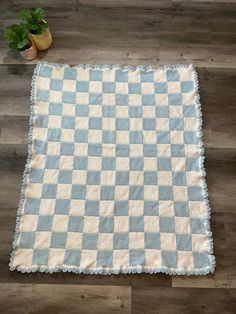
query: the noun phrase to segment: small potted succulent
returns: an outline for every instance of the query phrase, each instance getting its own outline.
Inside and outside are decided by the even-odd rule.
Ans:
[[[51,46],[52,42],[52,38],[51,33],[49,29],[48,24],[44,19],[44,13],[43,9],[39,8],[35,8],[37,9],[23,10],[19,13],[19,18],[27,25],[29,32],[30,37],[34,42],[38,50],[43,50],[47,49]]]
[[[37,55],[37,50],[34,43],[29,37],[28,29],[26,25],[22,23],[18,25],[14,24],[6,28],[4,33],[4,37],[5,39],[8,43],[10,48],[14,50],[19,51],[24,59],[29,60],[30,60],[34,59]]]

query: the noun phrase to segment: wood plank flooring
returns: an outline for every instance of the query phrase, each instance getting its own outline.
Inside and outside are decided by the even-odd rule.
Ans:
[[[236,313],[235,295],[236,283],[236,230],[235,226],[236,210],[236,54],[236,1],[171,0],[86,0],[18,1],[0,0],[0,28],[1,32],[9,24],[17,21],[17,14],[23,8],[35,6],[43,6],[53,35],[53,45],[48,52],[40,52],[37,58],[55,62],[72,64],[81,63],[163,64],[168,63],[192,63],[198,68],[204,127],[204,140],[206,151],[206,163],[207,179],[212,216],[211,222],[214,239],[214,249],[217,265],[215,274],[206,276],[194,277],[140,274],[111,276],[79,275],[67,273],[49,274],[23,274],[8,271],[8,265],[15,225],[15,220],[27,150],[30,83],[36,60],[27,63],[16,53],[10,51],[0,36],[0,313],[64,313],[103,313],[192,314]]]

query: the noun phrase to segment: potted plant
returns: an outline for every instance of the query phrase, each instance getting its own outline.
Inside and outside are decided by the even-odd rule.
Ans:
[[[7,42],[8,42],[9,46],[11,49],[19,51],[24,59],[29,60],[30,60],[34,59],[37,55],[37,50],[34,44],[30,38],[29,39],[28,29],[26,25],[22,23],[20,25],[14,24],[6,28],[4,33],[4,37]]]
[[[49,29],[48,24],[44,19],[44,13],[43,9],[39,8],[35,8],[37,9],[23,10],[20,12],[19,17],[27,26],[30,34],[30,37],[34,42],[38,50],[44,50],[49,48],[52,43],[52,38],[51,33]]]

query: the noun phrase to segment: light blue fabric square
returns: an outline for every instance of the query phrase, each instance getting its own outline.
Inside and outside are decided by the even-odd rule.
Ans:
[[[162,144],[169,144],[170,142],[170,133],[167,131],[157,131],[157,143]]]
[[[128,233],[114,233],[113,240],[113,246],[114,250],[118,250],[127,249],[129,248],[129,237]]]
[[[48,126],[48,116],[42,115],[35,115],[35,126],[41,128],[47,128]]]
[[[29,178],[29,181],[32,183],[41,183],[43,182],[44,170],[45,169],[38,169],[32,168]]]
[[[129,260],[131,266],[136,266],[140,265],[141,266],[145,264],[145,251],[143,250],[130,250],[129,255],[130,259]]]
[[[66,247],[67,237],[67,233],[65,232],[57,232],[53,231],[52,234],[51,238],[51,242],[50,247],[53,248],[59,248],[64,249]]]
[[[129,94],[140,94],[141,92],[141,84],[139,83],[129,83],[128,86],[128,90]]]
[[[85,170],[87,169],[87,165],[88,159],[87,157],[77,156],[76,157],[75,155],[74,160],[73,166],[74,170]]]
[[[42,90],[38,89],[37,91],[36,98],[38,101],[44,102],[48,102],[49,100],[49,91],[47,90]]]
[[[168,94],[168,99],[169,105],[176,105],[180,106],[182,103],[182,95],[180,94]]]
[[[113,266],[113,251],[111,250],[99,250],[97,256],[97,267],[109,267]]]
[[[55,79],[51,79],[50,84],[50,89],[58,91],[62,91],[63,85],[63,80]]]
[[[167,81],[174,82],[181,80],[180,79],[180,78],[178,70],[167,70],[166,75],[166,77]]]
[[[206,228],[204,224],[204,220],[199,218],[192,218],[190,219],[190,223],[191,233],[194,234],[205,234],[206,232]]]
[[[68,170],[60,170],[59,173],[58,179],[58,183],[65,184],[71,184],[72,182],[72,171]]]
[[[123,118],[117,118],[116,121],[116,130],[124,131],[128,131],[129,129],[129,119]]]
[[[158,216],[159,214],[159,205],[158,201],[144,201],[144,215],[151,216]]]
[[[32,249],[34,247],[35,241],[35,232],[22,232],[20,238],[20,248],[25,249]]]
[[[170,130],[172,131],[176,130],[179,131],[183,130],[184,126],[183,121],[183,119],[179,118],[170,118]]]
[[[173,198],[173,187],[171,186],[160,186],[159,184],[158,188],[159,192],[159,199],[162,200],[172,200]]]
[[[177,253],[174,251],[163,251],[161,252],[162,258],[162,262],[163,266],[171,268],[176,268],[177,266]]]
[[[40,199],[34,198],[27,198],[25,204],[24,213],[27,214],[38,214],[39,212],[40,203]]]
[[[198,171],[200,170],[200,166],[199,159],[197,158],[191,157],[187,157],[186,160],[186,170],[189,171]]]
[[[116,161],[115,157],[102,157],[102,170],[115,170],[116,162]]]
[[[156,128],[156,119],[150,118],[144,118],[143,121],[143,130],[155,130]]]
[[[183,186],[187,185],[186,178],[186,172],[182,171],[177,171],[179,172],[172,172],[172,184],[175,186]]]
[[[76,80],[77,76],[77,72],[75,68],[68,67],[64,69],[64,79],[69,80]]]
[[[57,156],[49,155],[46,157],[45,168],[48,169],[57,169],[59,168],[60,156]]]
[[[189,186],[188,189],[188,196],[190,201],[201,201],[203,200],[203,196],[202,189],[200,186]]]
[[[114,218],[112,217],[105,217],[101,216],[99,220],[99,232],[104,233],[112,233],[114,229]]]
[[[188,202],[175,202],[174,205],[175,215],[178,217],[188,217],[189,215]]]
[[[74,129],[75,127],[75,117],[71,116],[64,116],[63,115],[61,124],[62,128],[70,129]]]
[[[93,69],[91,70],[90,71],[90,80],[93,81],[102,81],[102,72],[99,68],[98,70]]]
[[[154,77],[153,72],[149,71],[150,72],[141,71],[140,74],[140,78],[141,82],[154,82]]]
[[[194,267],[198,269],[205,268],[209,266],[209,257],[207,253],[205,252],[193,252]]]
[[[84,217],[80,216],[71,216],[69,217],[68,228],[68,232],[81,232],[83,231],[83,227]]]
[[[99,171],[87,171],[87,184],[90,185],[98,185],[100,184],[101,172]]]
[[[115,187],[113,186],[101,186],[101,200],[114,200],[115,192]]]
[[[102,112],[104,117],[115,117],[116,115],[116,107],[111,105],[106,105],[102,106]]]
[[[197,134],[196,132],[188,131],[184,131],[184,138],[185,144],[197,144],[199,143],[199,139]]]
[[[62,95],[62,99],[63,103],[75,104],[76,102],[76,96],[75,92],[68,92],[64,91]]]
[[[138,157],[131,157],[130,160],[130,170],[135,171],[139,171],[143,170],[143,164],[144,166],[143,159],[144,158]]]
[[[144,195],[143,186],[137,186],[139,185],[134,186],[130,185],[132,186],[129,186],[129,199],[132,200],[142,200]]]
[[[55,209],[55,214],[61,214],[65,215],[69,214],[71,201],[68,199],[58,199],[56,200]]]
[[[74,249],[67,249],[65,250],[64,263],[65,265],[78,266],[80,263],[80,257],[81,253],[80,250]]]
[[[84,200],[85,199],[86,191],[86,186],[84,185],[73,184],[72,186],[71,197],[73,199],[80,199]]]
[[[195,117],[197,116],[197,112],[196,107],[197,106],[191,105],[187,106],[183,106],[183,111],[184,117]]]
[[[176,246],[177,250],[182,251],[191,251],[192,249],[192,238],[190,234],[176,234]]]
[[[32,265],[47,265],[48,261],[48,257],[49,251],[48,249],[41,249],[37,248],[33,250]]]
[[[129,102],[129,98],[128,95],[118,94],[116,94],[115,97],[115,104],[119,106],[128,106]]]
[[[45,199],[55,199],[57,195],[57,185],[55,184],[44,184],[42,189],[42,193],[41,197]]]
[[[184,93],[185,93],[193,91],[193,82],[191,81],[182,81],[180,82],[181,86],[181,92]]]
[[[161,249],[160,240],[160,234],[156,232],[145,232],[145,248],[148,249],[155,249],[159,250]]]
[[[103,82],[103,92],[106,93],[115,93],[115,83],[111,82]]]
[[[95,249],[97,248],[98,238],[98,234],[94,233],[83,233],[82,248],[83,249],[87,250],[90,249]]]
[[[157,145],[155,144],[144,144],[143,147],[143,156],[146,157],[157,157]]]
[[[115,184],[118,185],[128,185],[129,183],[129,172],[127,171],[116,171],[116,180]]]
[[[141,96],[142,100],[142,105],[145,106],[155,106],[155,98],[154,94],[144,94]]]
[[[89,107],[86,105],[78,105],[77,103],[76,108],[76,116],[84,117],[88,117],[89,113]]]
[[[105,143],[115,143],[116,141],[116,135],[115,131],[103,130],[102,133],[102,142]]]
[[[185,155],[185,149],[184,144],[171,144],[171,156],[174,157],[184,157]]]
[[[129,134],[129,140],[130,144],[142,144],[143,142],[143,132],[139,131],[130,131]]]
[[[160,157],[162,158],[158,158],[157,161],[157,167],[159,171],[171,171],[171,158],[167,157]]]
[[[129,117],[132,118],[141,118],[143,113],[142,107],[140,106],[130,106],[129,109]]]
[[[61,115],[62,113],[62,104],[60,103],[54,103],[50,102],[49,105],[49,114],[52,115]]]
[[[47,135],[48,141],[50,141],[59,142],[61,139],[61,129],[57,128],[49,128],[48,131]]]
[[[74,138],[75,142],[80,143],[87,143],[88,141],[88,130],[82,129],[76,129],[75,131]]]
[[[89,129],[96,129],[101,130],[102,128],[102,118],[94,117],[90,117],[89,120]]]
[[[175,218],[173,217],[161,217],[159,218],[160,232],[167,233],[175,233]]]
[[[167,94],[168,92],[168,86],[166,82],[158,82],[160,83],[155,83],[155,93],[158,94]]]
[[[132,232],[143,232],[144,230],[144,217],[142,216],[130,216],[129,219],[129,231]]]
[[[39,215],[37,225],[37,231],[50,231],[52,230],[53,220],[53,215]]]
[[[169,107],[167,106],[156,106],[156,117],[163,118],[168,118],[169,116]]]
[[[88,156],[96,156],[98,157],[102,155],[102,144],[88,144]]]
[[[44,65],[40,67],[39,72],[39,76],[47,78],[51,78],[53,68],[49,66],[45,65]]]
[[[115,72],[115,81],[120,82],[127,82],[128,80],[128,73],[127,71],[123,71],[119,69],[118,68]]]
[[[155,171],[156,172],[152,171],[145,171],[144,174],[144,185],[157,185],[157,172]]]
[[[89,93],[89,104],[94,105],[101,105],[102,103],[102,94],[98,93]]]
[[[60,146],[60,154],[62,155],[69,156],[73,156],[74,154],[74,143],[72,143],[62,142]]]
[[[85,205],[85,216],[99,216],[99,212],[100,208],[99,201],[86,200]]]
[[[35,139],[33,145],[35,153],[37,154],[41,154],[45,155],[47,152],[47,147],[48,145],[46,141],[36,140]]]
[[[78,92],[82,92],[87,93],[89,90],[89,82],[87,81],[77,81],[76,84],[76,91]]]
[[[116,200],[114,206],[115,204],[115,210],[114,214],[117,216],[127,216],[129,211],[129,205],[128,201],[120,201]]]
[[[130,152],[130,146],[125,144],[116,144],[116,157],[128,157]]]

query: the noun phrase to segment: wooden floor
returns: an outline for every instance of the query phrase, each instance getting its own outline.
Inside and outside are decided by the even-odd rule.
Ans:
[[[61,63],[108,63],[143,64],[186,63],[193,62],[197,67],[199,75],[204,124],[204,139],[206,150],[206,165],[210,204],[212,209],[212,227],[214,238],[214,248],[217,265],[215,274],[201,277],[189,277],[143,274],[102,276],[69,274],[65,273],[53,274],[21,274],[7,270],[15,225],[15,219],[27,149],[30,83],[35,61],[26,63],[15,53],[11,53],[1,37],[0,40],[0,313],[6,314],[11,313],[80,313],[100,313],[167,314],[236,313],[236,277],[235,261],[236,257],[236,123],[236,1],[172,0],[63,0],[18,1],[0,0],[0,30],[14,22],[20,9],[25,7],[40,6],[45,8],[54,40],[53,45],[48,52],[41,52],[38,58]]]

